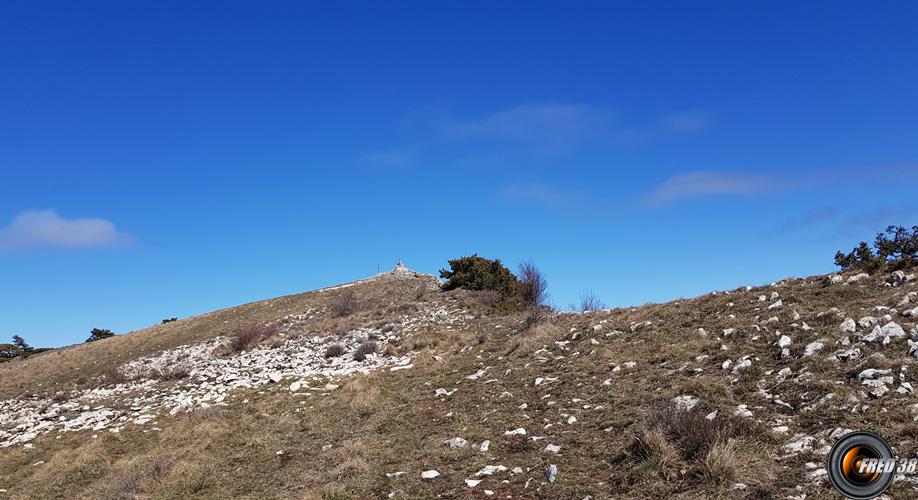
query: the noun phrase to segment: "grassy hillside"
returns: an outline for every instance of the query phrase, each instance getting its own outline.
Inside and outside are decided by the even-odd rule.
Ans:
[[[828,448],[845,429],[879,431],[903,455],[917,454],[914,394],[910,394],[916,371],[910,337],[917,338],[918,290],[915,279],[893,288],[879,276],[833,283],[821,276],[704,295],[695,299],[578,314],[557,314],[535,327],[524,328],[521,316],[489,314],[487,297],[463,291],[443,292],[433,289],[429,277],[403,276],[236,307],[0,366],[0,392],[7,417],[24,408],[65,408],[56,419],[76,420],[84,407],[67,402],[98,386],[92,401],[119,414],[105,428],[65,431],[56,420],[29,442],[0,449],[0,487],[9,498],[220,498],[242,496],[263,498],[486,497],[543,498],[832,496],[822,470]],[[275,335],[241,353],[187,354],[194,363],[185,377],[172,380],[123,379],[126,362],[154,367],[159,352],[220,340],[245,325],[280,323]],[[316,374],[328,367],[367,369],[347,376],[284,376],[275,383],[251,366],[237,369],[253,378],[246,385],[224,392],[212,388],[230,383],[211,372],[213,366],[231,366],[238,355],[261,360],[286,359],[277,374],[302,372],[282,351],[315,347]],[[146,417],[131,408],[139,393],[152,392],[163,397],[206,390],[225,397],[202,399],[173,412],[167,405]],[[348,357],[362,337],[378,340],[380,354],[360,363]],[[359,298],[358,311],[338,316],[334,306],[348,290]],[[915,496],[914,484],[897,480],[889,493],[897,497]],[[321,352],[339,341],[347,354],[327,359]]]

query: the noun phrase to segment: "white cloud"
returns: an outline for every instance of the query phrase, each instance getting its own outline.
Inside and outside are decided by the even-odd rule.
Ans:
[[[416,162],[418,155],[416,150],[412,149],[392,148],[393,149],[380,150],[367,152],[359,157],[360,161],[369,164],[380,167],[391,168],[401,168],[410,166]]]
[[[556,208],[567,205],[573,201],[575,197],[573,193],[543,184],[517,184],[506,187],[499,193],[499,197],[505,201],[529,203],[533,203]]]
[[[531,144],[541,147],[567,149],[598,135],[607,127],[609,119],[606,113],[589,106],[581,104],[525,104],[516,107],[496,112],[476,120],[447,120],[440,124],[440,132],[445,138],[453,140],[486,139],[496,139]]]
[[[760,174],[740,172],[718,171],[694,171],[673,176],[667,179],[659,186],[649,194],[648,200],[652,203],[657,204],[669,203],[678,199],[704,197],[718,195],[744,195],[755,194],[774,188],[775,182],[769,178]]]
[[[0,230],[0,250],[14,250],[27,248],[44,247],[77,248],[110,246],[128,243],[134,239],[131,235],[118,231],[112,222],[99,218],[62,218],[53,210],[33,210],[25,211],[15,216],[10,224]]]
[[[674,132],[687,133],[698,132],[708,127],[711,122],[711,117],[708,112],[695,110],[697,111],[690,111],[673,113],[665,115],[660,119],[660,125],[665,129]]]

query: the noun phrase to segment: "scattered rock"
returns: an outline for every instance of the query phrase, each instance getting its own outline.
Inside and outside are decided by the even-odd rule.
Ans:
[[[850,318],[846,318],[840,325],[839,328],[841,332],[847,334],[854,333],[856,330],[856,325],[854,320]]]
[[[689,395],[681,395],[672,399],[676,409],[680,411],[689,411],[695,407],[699,403],[699,398]]]
[[[898,287],[914,278],[914,275],[908,275],[902,270],[895,271],[887,277],[885,283],[890,286],[894,287]]]
[[[554,464],[550,464],[545,471],[545,476],[548,481],[552,483],[556,480],[558,472],[558,467]]]
[[[788,455],[796,455],[808,451],[812,451],[816,441],[815,437],[803,435],[798,435],[794,441],[784,445],[781,449]]]
[[[869,274],[865,273],[860,273],[849,277],[846,281],[847,284],[852,284],[867,278],[869,278]]]
[[[487,465],[476,473],[475,476],[479,477],[484,476],[488,476],[492,475],[496,473],[507,471],[507,467],[500,465]]]
[[[818,341],[814,341],[806,346],[804,350],[804,357],[808,357],[813,355],[818,352],[824,349],[825,345],[823,342]]]
[[[468,441],[460,437],[455,437],[446,441],[450,448],[462,448],[467,447]]]

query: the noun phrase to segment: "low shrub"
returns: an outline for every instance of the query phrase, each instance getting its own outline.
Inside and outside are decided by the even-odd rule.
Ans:
[[[279,325],[275,324],[268,324],[264,325],[257,325],[245,327],[235,332],[231,337],[227,346],[231,352],[241,352],[253,345],[258,343],[278,333],[279,329]]]
[[[359,301],[356,293],[353,290],[347,289],[335,296],[330,306],[332,313],[337,317],[349,316],[358,310],[359,306]]]
[[[148,377],[164,381],[181,380],[189,377],[191,373],[190,369],[186,366],[180,365],[175,365],[160,369],[152,370]]]
[[[601,301],[594,293],[591,289],[581,292],[578,304],[572,304],[569,309],[582,312],[594,311],[606,309],[606,304]]]
[[[360,344],[353,354],[353,359],[357,361],[361,362],[365,360],[369,354],[375,354],[378,350],[378,346],[375,341],[367,340]]]
[[[528,304],[535,306],[544,304],[548,299],[548,295],[547,291],[548,285],[545,277],[532,262],[528,261],[519,265],[518,274],[520,293],[523,301]]]
[[[551,309],[545,306],[536,305],[530,307],[523,313],[521,321],[521,326],[523,330],[528,330],[545,322],[551,315]]]
[[[125,374],[115,365],[111,365],[105,367],[102,371],[101,376],[102,382],[107,385],[109,384],[114,385],[124,383],[128,380]]]
[[[330,345],[325,349],[324,354],[324,358],[331,358],[341,356],[345,352],[345,348],[340,344],[336,343]]]

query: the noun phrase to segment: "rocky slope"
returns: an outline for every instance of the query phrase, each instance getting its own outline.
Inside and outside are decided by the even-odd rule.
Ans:
[[[831,496],[822,462],[833,441],[850,430],[872,430],[885,436],[901,455],[918,454],[918,402],[913,394],[918,348],[918,280],[902,272],[891,276],[839,275],[788,279],[763,287],[746,287],[663,304],[581,313],[558,313],[536,326],[525,326],[521,317],[490,314],[486,298],[469,292],[439,292],[433,278],[401,268],[355,284],[234,308],[55,354],[47,353],[17,363],[19,374],[0,383],[0,477],[0,495],[15,497],[345,497],[524,497],[577,498],[704,496],[805,498]],[[225,352],[235,327],[251,323],[277,325],[276,334],[239,352]],[[355,292],[360,304],[357,312],[334,318],[335,302],[346,292]],[[913,497],[918,481],[909,475],[896,480],[889,494]],[[367,339],[377,342],[378,351],[357,362],[353,354]],[[85,366],[103,354],[115,364]],[[326,357],[330,345],[341,344],[342,354]],[[78,373],[87,380],[68,384],[67,374]]]

